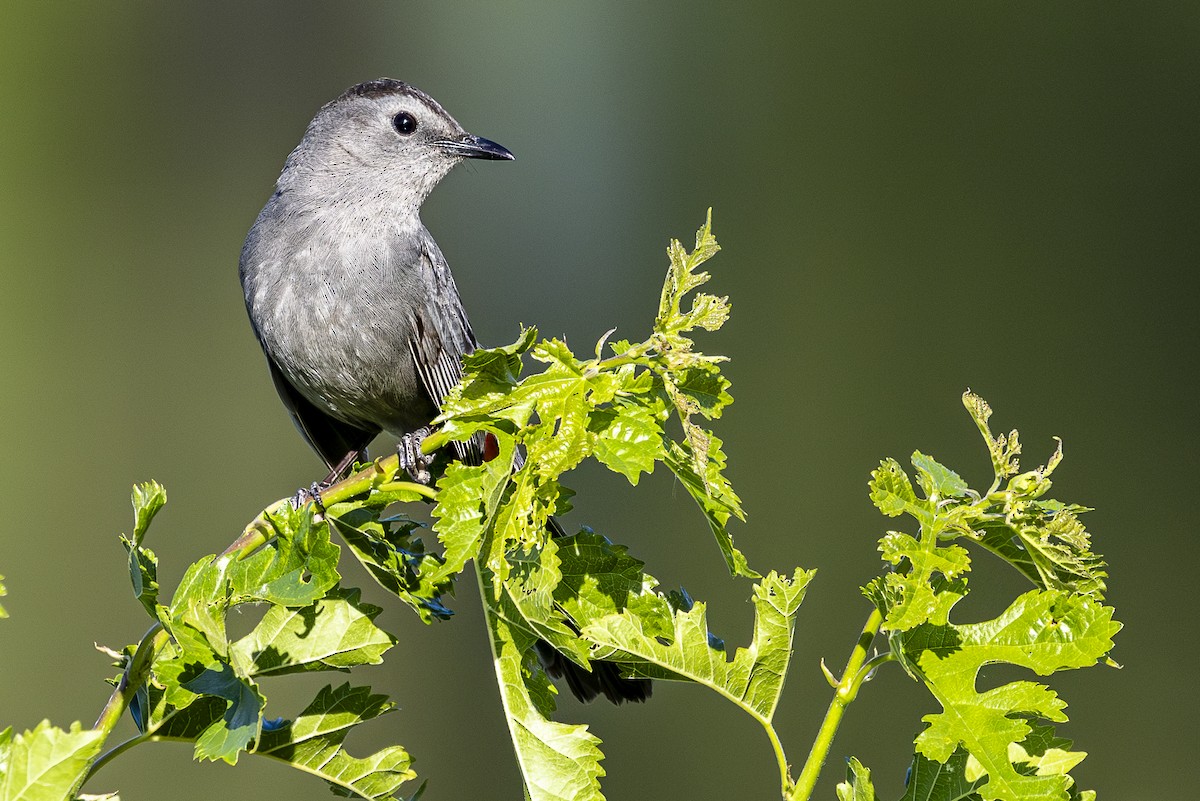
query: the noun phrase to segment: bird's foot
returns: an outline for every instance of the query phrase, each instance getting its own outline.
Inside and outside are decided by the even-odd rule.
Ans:
[[[298,490],[291,500],[291,504],[294,509],[298,510],[311,501],[319,514],[324,516],[327,511],[321,499],[320,494],[323,490],[328,488],[329,484],[325,482],[314,482],[307,488],[302,488]]]
[[[428,468],[432,462],[432,457],[423,453],[421,449],[422,442],[432,431],[431,427],[425,426],[403,436],[397,446],[397,451],[400,467],[407,472],[412,481],[427,486],[431,481],[431,474]]]

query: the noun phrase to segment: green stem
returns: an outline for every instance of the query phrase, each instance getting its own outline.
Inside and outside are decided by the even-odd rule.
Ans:
[[[848,660],[825,717],[803,769],[795,784],[785,796],[786,801],[808,801],[814,792],[816,783],[830,751],[834,738],[847,706],[854,701],[859,688],[870,671],[863,668],[875,637],[881,626],[883,619],[878,609],[873,609]]]
[[[759,719],[763,726],[772,745],[780,772],[782,794],[786,798],[791,786],[791,782],[786,754],[775,730],[770,721]]]
[[[395,454],[383,459],[377,459],[369,466],[318,493],[320,504],[326,507],[366,494],[385,485],[390,490],[402,489],[412,491],[430,498],[436,498],[436,490],[416,483],[393,480],[399,469],[399,456]],[[226,549],[222,554],[247,554],[269,541],[275,535],[270,517],[290,505],[292,499],[281,499],[267,507],[244,529],[243,534]]]
[[[160,622],[156,622],[143,636],[111,696],[98,718],[93,728],[102,732],[105,738],[112,732],[128,708],[134,697],[147,680],[154,660],[171,637]],[[102,766],[119,753],[133,746],[141,738],[135,738],[120,745],[101,756],[91,765],[80,786]]]

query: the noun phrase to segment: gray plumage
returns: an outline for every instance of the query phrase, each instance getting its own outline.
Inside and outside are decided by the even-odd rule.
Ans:
[[[468,134],[429,96],[398,81],[379,80],[356,86],[320,110],[285,165],[275,191],[249,233],[241,255],[240,273],[251,322],[267,357],[275,383],[300,432],[331,468],[351,451],[361,451],[382,429],[399,438],[426,425],[437,413],[440,402],[461,376],[461,357],[478,346],[445,259],[419,217],[420,206],[438,181],[465,157],[512,158],[506,149]],[[400,134],[393,122],[402,113],[416,120],[412,134]],[[466,447],[458,446],[460,459],[468,456]]]
[[[467,133],[432,97],[400,81],[381,79],[354,86],[320,109],[285,164],[275,190],[250,231],[241,254],[240,274],[252,327],[266,355],[275,387],[301,433],[334,473],[348,466],[382,430],[408,443],[437,415],[442,400],[461,377],[461,357],[478,347],[450,271],[438,246],[419,219],[420,206],[439,181],[463,158],[512,159],[505,147]],[[537,651],[551,676],[564,677],[577,697],[589,701],[601,692],[615,703],[649,698],[650,681],[621,678],[615,664],[595,663],[589,673],[541,642]],[[455,443],[456,458],[476,464],[481,456],[480,443]],[[562,533],[552,520],[551,533]]]

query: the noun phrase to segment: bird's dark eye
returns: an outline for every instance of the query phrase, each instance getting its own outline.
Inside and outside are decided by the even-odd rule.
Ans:
[[[394,116],[392,121],[395,129],[402,135],[409,135],[416,131],[417,125],[417,120],[410,112],[400,112]]]

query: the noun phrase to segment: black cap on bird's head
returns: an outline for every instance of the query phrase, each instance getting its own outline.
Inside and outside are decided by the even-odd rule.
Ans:
[[[347,89],[331,105],[344,102],[354,98],[365,98],[384,101],[390,98],[411,98],[417,101],[434,115],[450,122],[461,131],[461,135],[429,140],[430,144],[437,145],[449,154],[465,158],[477,158],[491,160],[511,160],[515,158],[508,149],[491,140],[467,134],[436,100],[421,90],[405,82],[390,78],[379,78],[358,84]],[[411,136],[417,133],[421,126],[419,115],[405,108],[392,117],[392,126],[400,136]]]

